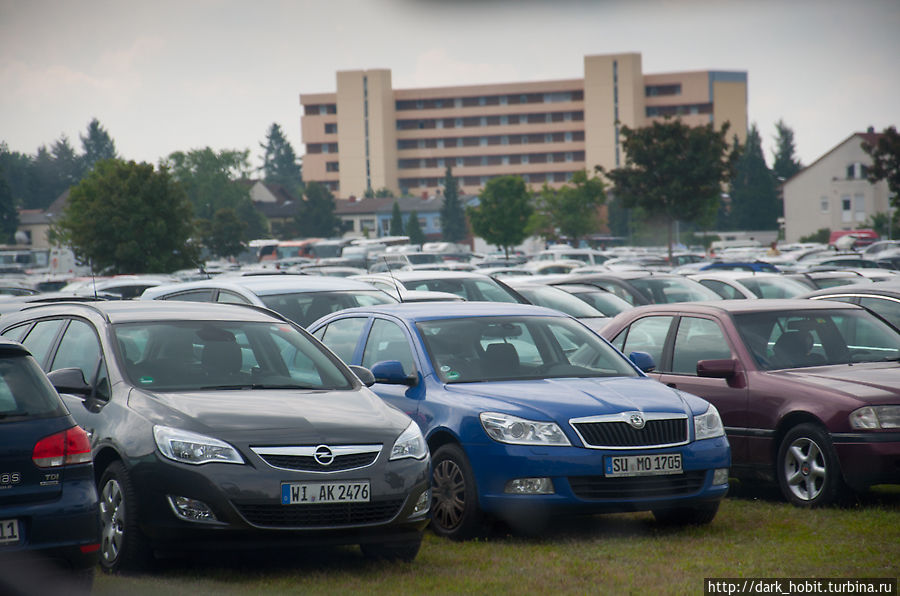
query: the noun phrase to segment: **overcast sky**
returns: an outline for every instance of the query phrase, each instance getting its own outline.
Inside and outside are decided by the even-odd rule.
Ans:
[[[77,152],[90,119],[97,117],[124,158],[155,163],[173,151],[201,148],[251,150],[253,167],[261,164],[259,147],[272,123],[280,124],[298,156],[306,152],[300,138],[300,93],[334,92],[336,70],[391,68],[394,89],[537,80],[582,78],[584,55],[640,52],[644,74],[698,70],[732,70],[748,72],[749,120],[759,128],[770,166],[776,122],[781,119],[794,130],[798,158],[807,166],[854,132],[900,125],[900,0],[707,0],[153,0],[0,0],[0,142],[28,155],[66,135]]]

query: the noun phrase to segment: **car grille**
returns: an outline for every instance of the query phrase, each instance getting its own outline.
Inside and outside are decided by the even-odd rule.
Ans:
[[[379,452],[336,456],[331,464],[327,466],[323,466],[316,461],[314,457],[310,456],[279,455],[271,454],[260,454],[260,458],[273,467],[292,470],[305,471],[333,472],[363,467],[370,465],[376,460]]]
[[[647,420],[643,429],[636,429],[628,423],[623,421],[575,422],[573,425],[588,447],[652,447],[685,443],[687,439],[687,422],[685,418],[671,419]]]
[[[676,475],[607,478],[602,476],[577,476],[567,478],[574,493],[580,499],[590,500],[613,499],[617,500],[633,498],[652,498],[691,494],[699,491],[704,485],[706,471],[691,471]]]
[[[255,526],[268,527],[323,527],[350,526],[381,523],[389,521],[397,515],[403,503],[403,499],[395,499],[363,503],[317,504],[307,505],[280,505],[234,504],[238,510],[248,522]]]

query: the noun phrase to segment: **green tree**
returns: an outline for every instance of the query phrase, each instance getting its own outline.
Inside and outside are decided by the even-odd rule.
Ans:
[[[386,187],[379,188],[381,189],[376,190],[374,194],[374,198],[394,198],[394,194],[393,191]]]
[[[417,211],[413,210],[409,214],[405,228],[406,234],[409,238],[409,243],[415,245],[421,245],[425,243],[426,239],[425,235],[421,227],[418,216]]]
[[[63,135],[52,145],[51,150],[55,172],[56,183],[58,184],[58,191],[57,196],[81,180],[85,170],[80,156],[76,154],[67,137]]]
[[[97,162],[107,159],[114,159],[118,157],[116,152],[115,145],[108,133],[100,124],[97,118],[93,118],[89,124],[85,135],[79,135],[82,145],[83,152],[81,156],[82,166],[85,172],[89,172]]]
[[[0,174],[8,184],[13,197],[19,206],[26,207],[32,204],[30,186],[32,163],[32,158],[24,153],[10,151],[5,142],[0,142]]]
[[[220,257],[237,256],[246,246],[240,241],[244,234],[244,229],[247,225],[238,215],[234,209],[222,208],[215,213],[207,236],[203,238],[204,245],[214,254]]]
[[[444,241],[458,243],[466,239],[468,232],[464,207],[460,198],[458,181],[452,174],[452,169],[447,165],[445,172],[443,196],[444,200],[440,212],[441,235]]]
[[[863,150],[873,158],[873,165],[868,169],[867,178],[873,184],[885,179],[892,194],[891,205],[895,208],[900,208],[900,134],[893,125],[885,129],[877,138],[876,142],[872,144],[864,141],[862,145]]]
[[[404,224],[398,201],[393,201],[392,213],[389,230],[389,234],[392,236],[399,236],[404,235]]]
[[[305,200],[301,202],[295,217],[300,237],[326,237],[333,236],[340,228],[340,220],[335,214],[335,200],[333,195],[325,185],[314,181],[307,184],[305,190]]]
[[[291,144],[286,139],[281,128],[278,124],[274,123],[269,128],[265,143],[261,143],[260,147],[264,150],[262,171],[264,180],[269,183],[279,184],[297,197],[301,196],[303,191],[302,167]]]
[[[598,177],[589,178],[585,170],[574,172],[572,181],[574,186],[567,185],[554,189],[545,184],[537,198],[537,206],[532,221],[532,225],[540,225],[545,229],[553,230],[577,247],[583,236],[598,231],[599,225],[598,209],[605,201],[604,182]]]
[[[778,219],[783,213],[778,197],[775,178],[767,165],[763,154],[761,137],[755,124],[750,127],[745,145],[741,147],[730,189],[731,207],[730,219],[734,229],[751,230],[771,230],[778,229]]]
[[[641,207],[648,213],[660,217],[666,226],[668,251],[670,259],[675,220],[692,222],[707,217],[720,200],[723,184],[733,177],[736,153],[730,149],[726,137],[729,124],[725,123],[719,131],[714,130],[712,123],[696,127],[686,126],[679,119],[653,122],[650,126],[634,129],[622,125],[623,144],[626,154],[626,165],[606,173],[614,186],[613,191],[626,208]]]
[[[818,243],[827,244],[830,239],[831,230],[828,228],[821,228],[809,235],[800,238],[800,243]]]
[[[527,236],[527,228],[534,209],[530,195],[522,178],[517,176],[504,176],[490,179],[480,194],[478,207],[468,207],[466,211],[474,233],[490,244],[501,247],[508,259],[510,249],[524,241]]]
[[[785,124],[781,119],[776,124],[776,148],[774,152],[774,161],[772,169],[774,175],[780,183],[792,177],[802,169],[802,165],[795,155],[794,133],[792,129]]]
[[[15,234],[18,228],[19,224],[17,205],[10,186],[6,183],[5,173],[2,164],[0,164],[0,242],[15,244]]]
[[[189,241],[194,232],[191,220],[191,205],[183,189],[162,165],[157,172],[151,164],[116,160],[99,161],[86,178],[72,188],[66,207],[52,228],[52,233],[62,244],[70,246],[80,259],[93,265],[99,271],[113,274],[126,273],[169,272],[196,265],[198,251]]]

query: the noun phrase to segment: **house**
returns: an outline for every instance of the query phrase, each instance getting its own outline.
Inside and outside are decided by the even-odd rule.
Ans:
[[[421,229],[429,241],[441,239],[440,212],[443,206],[443,196],[427,196],[422,198],[417,197],[385,198],[368,198],[356,200],[336,200],[335,214],[346,226],[350,235],[374,238],[390,235],[390,226],[393,213],[393,204],[397,201],[405,225],[411,212],[416,211]],[[478,197],[461,195],[460,200],[464,206]]]
[[[867,132],[853,134],[783,184],[785,241],[795,242],[824,228],[834,231],[867,228],[871,217],[880,213],[888,213],[890,193],[887,182],[883,180],[873,185],[867,178],[867,171],[872,162],[871,157],[862,149],[862,143],[876,144],[880,135],[870,128]]]

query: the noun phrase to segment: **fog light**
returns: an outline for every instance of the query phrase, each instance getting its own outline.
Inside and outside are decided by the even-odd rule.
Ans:
[[[431,499],[431,489],[429,488],[420,495],[414,507],[413,511],[413,515],[421,514],[428,511],[430,507]]]
[[[538,478],[523,478],[511,480],[506,484],[504,492],[515,494],[554,494],[554,488],[551,479],[546,477]]]
[[[170,506],[175,514],[180,518],[194,522],[217,522],[217,519],[209,506],[203,502],[198,500],[186,497],[168,495],[168,499]]]
[[[729,468],[721,468],[715,470],[712,482],[713,485],[718,485],[727,484],[729,479]]]

